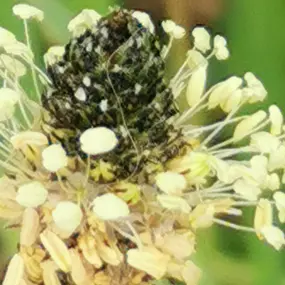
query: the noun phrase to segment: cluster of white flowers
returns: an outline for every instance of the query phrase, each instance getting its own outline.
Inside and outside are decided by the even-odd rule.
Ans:
[[[199,27],[193,30],[194,46],[188,53],[185,61],[170,83],[175,99],[184,94],[189,105],[188,109],[171,118],[170,123],[182,132],[185,142],[181,153],[150,173],[147,182],[120,180],[107,184],[95,183],[92,177],[98,174],[92,167],[91,157],[95,159],[118,148],[119,139],[113,131],[103,126],[90,128],[81,134],[79,141],[81,150],[87,156],[85,161],[81,156],[69,157],[60,142],[52,141],[42,132],[39,125],[41,104],[31,100],[19,83],[19,77],[24,76],[31,68],[36,95],[40,98],[39,80],[50,83],[48,78],[34,63],[29,38],[27,21],[33,19],[40,21],[44,18],[41,10],[20,3],[13,8],[13,13],[24,21],[27,44],[20,43],[11,32],[0,27],[0,75],[3,80],[3,86],[0,90],[0,134],[3,139],[0,144],[1,166],[6,173],[0,180],[0,217],[10,220],[11,225],[21,225],[20,248],[9,264],[4,284],[39,284],[54,285],[59,284],[57,272],[69,273],[76,285],[93,284],[112,285],[111,279],[121,270],[127,270],[121,278],[127,278],[124,284],[150,284],[148,280],[170,278],[184,282],[188,285],[197,285],[201,271],[190,259],[195,250],[195,231],[200,228],[208,227],[215,223],[236,229],[252,232],[278,250],[285,244],[285,236],[273,219],[273,210],[277,211],[280,223],[285,223],[285,195],[280,189],[280,185],[285,182],[285,132],[282,113],[276,105],[271,106],[268,113],[260,110],[253,114],[238,116],[238,112],[243,105],[259,102],[265,99],[267,93],[261,82],[250,71],[241,78],[233,76],[205,91],[208,62],[214,56],[219,60],[225,60],[229,55],[226,39],[215,35],[211,48],[211,37],[205,28]],[[67,25],[74,38],[78,37],[88,29],[93,29],[101,17],[96,11],[84,10]],[[242,215],[241,208],[250,206],[256,208],[253,227],[247,227],[222,220],[218,214]],[[222,120],[206,126],[191,125],[191,118],[200,112],[208,112],[218,107],[226,114]],[[170,38],[170,43],[163,51],[162,56],[167,56],[173,41],[186,35],[185,30],[168,19],[161,25]],[[50,65],[60,60],[64,53],[64,47],[54,47],[49,50],[45,57],[46,64]],[[132,16],[154,35],[154,26],[147,14],[133,11]],[[233,135],[213,145],[213,140],[229,125],[234,127]],[[100,160],[100,171],[108,176],[108,164]],[[237,159],[239,154],[247,154],[250,158],[246,160]],[[14,115],[16,108],[21,112],[19,117]],[[125,269],[125,259],[130,269]],[[71,242],[76,244],[71,247],[67,246]]]

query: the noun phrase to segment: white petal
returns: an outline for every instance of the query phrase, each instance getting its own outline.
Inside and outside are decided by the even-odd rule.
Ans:
[[[195,48],[199,50],[204,53],[210,50],[211,46],[210,45],[210,38],[211,38],[209,33],[205,28],[201,27],[197,27],[193,30],[192,34],[194,38],[194,44]]]
[[[215,212],[215,209],[213,205],[201,204],[199,204],[191,213],[189,218],[191,226],[195,229],[200,228],[205,228],[209,227],[213,224],[213,220]]]
[[[93,203],[93,211],[100,219],[105,220],[114,220],[129,216],[130,211],[126,202],[116,196],[116,195],[109,193],[98,197],[94,199]]]
[[[272,225],[273,217],[273,211],[272,206],[270,201],[266,199],[260,199],[256,207],[256,209],[254,219],[254,228],[259,238],[262,239],[261,230],[263,227]]]
[[[215,157],[214,156],[210,162],[212,167],[215,171],[218,179],[223,182],[225,183],[229,183],[229,170],[230,166],[226,161],[219,159]]]
[[[276,105],[272,105],[271,107],[270,105],[269,112],[270,116],[269,117],[271,121],[271,129],[270,131],[272,135],[280,135],[282,131],[282,127],[284,119],[283,118],[282,112],[280,110]]]
[[[233,187],[234,191],[242,196],[247,199],[251,201],[256,201],[261,192],[260,188],[254,185],[253,185],[242,179],[240,179],[234,183]]]
[[[20,18],[24,20],[33,19],[37,19],[35,20],[41,21],[44,19],[44,15],[42,11],[32,6],[25,4],[18,4],[13,7],[13,13]]]
[[[74,284],[82,285],[86,284],[85,285],[93,283],[89,279],[87,274],[87,270],[85,269],[83,261],[80,253],[75,249],[70,249],[69,252],[70,252],[72,268],[71,273],[72,280],[76,283]]]
[[[185,189],[187,185],[187,182],[184,176],[180,174],[173,172],[168,171],[168,172],[159,173],[155,178],[157,186],[158,186],[160,190],[167,194],[179,195],[183,193],[181,192]]]
[[[284,233],[278,228],[274,226],[266,226],[261,229],[262,236],[263,235],[267,242],[273,246],[276,250],[280,250],[281,248],[285,243]]]
[[[15,254],[11,260],[8,266],[5,278],[3,282],[3,285],[21,285],[21,281],[24,276],[24,262],[22,258],[19,254]]]
[[[267,175],[266,181],[263,186],[264,189],[268,189],[272,191],[275,191],[279,189],[280,187],[280,179],[278,175],[276,174],[278,173],[273,173],[269,175]]]
[[[165,274],[167,270],[167,266],[170,259],[170,257],[169,256],[162,253],[156,249],[154,248],[145,248],[141,250],[137,249],[130,249],[127,253],[127,261],[129,265],[137,269],[145,272],[157,279],[161,279]]]
[[[248,177],[244,176],[244,179],[246,179],[250,182],[257,185],[261,185],[266,182],[267,172],[268,161],[267,157],[266,157],[262,155],[255,155],[250,159],[250,163],[251,167],[249,172],[247,176]]]
[[[80,225],[83,215],[81,209],[78,205],[73,203],[69,201],[63,201],[58,203],[56,207],[52,212],[52,216],[55,223],[58,228],[69,233],[73,233],[76,228]]]
[[[1,88],[0,91],[0,121],[6,121],[6,120],[11,118],[14,114],[15,109],[15,105],[19,102],[20,98],[20,94],[13,90],[9,88]]]
[[[117,247],[111,247],[102,242],[98,241],[97,242],[97,250],[100,257],[104,262],[113,266],[117,266],[121,264],[124,259],[124,257]]]
[[[242,90],[240,89],[238,89],[232,93],[228,98],[228,99],[221,103],[221,107],[224,112],[228,113],[236,109],[237,109],[240,104],[242,100]]]
[[[194,71],[196,69],[200,67],[203,67],[208,66],[208,62],[206,58],[199,52],[193,49],[188,51],[187,56],[188,61],[187,62],[190,69]]]
[[[105,127],[97,127],[95,128],[91,128],[87,130],[80,136],[81,148],[84,152],[88,154],[95,155],[102,154],[110,151],[114,149],[118,143],[118,139],[113,131]]]
[[[48,140],[46,136],[43,134],[39,132],[27,131],[23,132],[21,132],[11,137],[11,143],[15,149],[20,149],[28,145],[37,146],[43,146],[48,144]]]
[[[12,89],[8,88],[1,88],[0,91],[0,100],[7,100],[5,101],[12,103],[10,104],[15,104],[19,101],[20,97],[19,93],[18,93]]]
[[[248,117],[243,120],[236,126],[233,136],[234,140],[236,140],[237,141],[242,139],[251,133],[254,129],[256,127],[265,119],[267,115],[265,111],[260,110]]]
[[[58,268],[54,262],[50,260],[46,260],[48,261],[41,262],[41,267],[43,271],[43,280],[45,285],[61,285],[61,283],[58,278],[57,273]]]
[[[188,182],[188,183],[192,184],[199,183],[198,181],[202,181],[210,174],[211,170],[211,162],[212,156],[206,153],[192,151],[187,157],[183,163],[183,160],[181,166],[183,166],[185,171],[187,170],[190,171],[186,174],[186,178]]]
[[[20,244],[28,247],[32,246],[38,237],[40,226],[40,218],[36,210],[32,208],[26,208],[24,212],[20,236]]]
[[[52,172],[56,172],[62,168],[67,166],[68,161],[65,150],[63,148],[60,144],[53,144],[44,149],[42,153],[43,162],[43,166],[48,170]]]
[[[4,49],[6,52],[7,53],[13,56],[13,57],[16,56],[24,57],[29,60],[33,58],[34,56],[32,52],[26,44],[24,44],[21,42],[16,41],[16,42],[10,44],[6,44],[4,47]]]
[[[199,67],[195,70],[193,72],[188,83],[186,94],[186,97],[188,104],[190,107],[196,104],[200,99],[204,92],[206,83],[207,73],[207,65],[205,65]]]
[[[98,22],[101,18],[101,15],[96,12],[95,10],[85,9],[68,23],[68,29],[71,33],[72,31],[73,36],[78,37],[84,33],[87,29],[91,29],[95,27]]]
[[[5,47],[5,45],[13,44],[13,43],[17,42],[15,35],[9,31],[1,27],[0,28],[0,46]]]
[[[50,231],[49,230],[45,230],[41,235],[40,233],[40,238],[43,245],[50,255],[52,259],[62,271],[66,272],[70,272],[71,268],[71,258],[70,254],[66,245],[57,235]]]
[[[285,167],[285,146],[283,145],[282,145],[278,147],[278,149],[272,151],[269,156],[268,169],[269,171],[273,171],[277,169],[280,169]]]
[[[269,133],[265,132],[259,132],[252,135],[251,134],[251,138],[250,145],[262,153],[270,153],[276,151],[279,147],[281,143],[279,139]]]
[[[186,234],[180,234],[173,233],[166,235],[161,238],[161,244],[157,245],[164,252],[169,254],[173,256],[177,259],[182,260],[188,258],[195,250],[195,241],[193,237],[193,233],[192,235]]]
[[[191,208],[185,199],[184,199],[180,197],[168,195],[158,195],[157,198],[158,201],[162,206],[163,207],[167,209],[176,211],[180,211],[186,214],[188,214],[191,212]]]
[[[132,16],[138,20],[142,25],[143,26],[147,29],[152,33],[154,33],[154,26],[153,22],[152,22],[150,17],[147,13],[139,11],[134,11],[132,14]]]
[[[285,221],[285,194],[283,192],[277,191],[279,192],[274,193],[273,197],[276,203],[276,207],[277,207],[279,213],[278,214],[279,219],[281,223],[284,223]]]
[[[182,276],[186,284],[187,285],[198,285],[199,283],[199,281],[202,275],[202,272],[200,268],[195,265],[191,260],[186,261],[186,262],[182,271]]]
[[[0,55],[0,66],[1,70],[2,68],[4,69],[13,76],[20,77],[25,75],[27,71],[27,69],[23,63],[16,59],[4,54]]]
[[[65,47],[63,46],[52,46],[54,47],[50,47],[47,52],[44,56],[44,59],[46,66],[55,64],[56,63],[61,60],[65,52]]]
[[[37,182],[30,182],[30,183],[20,186],[17,193],[16,200],[19,204],[25,207],[37,207],[43,204],[46,200],[48,195],[48,191],[46,189],[41,183]]]

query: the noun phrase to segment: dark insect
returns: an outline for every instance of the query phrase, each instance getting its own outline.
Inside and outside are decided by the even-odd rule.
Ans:
[[[141,26],[137,19],[133,17],[131,11],[119,9],[98,21],[95,31],[88,30],[78,38],[74,38],[66,45],[64,57],[61,61],[48,67],[48,73],[53,83],[49,91],[43,94],[43,105],[46,111],[43,122],[49,128],[44,128],[54,140],[58,141],[63,145],[70,156],[79,155],[84,159],[86,155],[81,152],[78,138],[82,132],[91,127],[104,126],[114,130],[119,140],[119,146],[113,151],[96,158],[116,166],[115,177],[126,178],[134,172],[140,172],[145,161],[141,161],[140,153],[144,150],[151,150],[165,144],[175,131],[166,121],[177,112],[173,102],[173,96],[164,79],[165,71],[165,59],[161,56],[162,48],[157,36]],[[173,151],[168,151],[168,156]]]

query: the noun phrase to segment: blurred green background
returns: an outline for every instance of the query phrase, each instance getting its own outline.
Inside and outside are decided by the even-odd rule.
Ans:
[[[210,65],[209,76],[209,82],[213,83],[230,75],[236,74],[241,76],[248,71],[254,72],[264,83],[269,93],[269,99],[264,103],[264,107],[277,103],[284,110],[283,106],[285,93],[285,35],[283,31],[285,24],[285,0],[279,0],[157,0],[140,2],[139,0],[128,0],[124,1],[108,0],[30,0],[25,2],[36,6],[45,11],[45,19],[42,25],[32,25],[31,30],[34,50],[38,56],[37,61],[43,67],[42,56],[49,46],[56,44],[63,44],[68,41],[69,35],[66,28],[68,21],[82,9],[87,8],[95,9],[104,15],[113,4],[146,10],[158,21],[170,16],[189,30],[198,24],[207,24],[213,33],[220,33],[227,37],[231,52],[231,58],[226,62],[214,62]],[[285,285],[285,256],[284,251],[276,252],[272,248],[261,242],[254,235],[217,227],[199,232],[196,262],[203,268],[204,274],[201,284],[206,285]],[[1,0],[0,7],[0,25],[14,32],[20,40],[24,40],[22,23],[12,16],[11,7],[20,1],[6,0]],[[17,233],[10,231],[0,231],[0,266],[1,268],[16,249]],[[181,58],[173,54],[173,65],[178,65]],[[245,219],[252,219],[249,212]]]

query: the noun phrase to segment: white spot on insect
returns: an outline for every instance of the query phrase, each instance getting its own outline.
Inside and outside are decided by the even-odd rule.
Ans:
[[[115,64],[112,71],[114,72],[118,72],[122,70],[122,68],[117,64]]]
[[[154,109],[161,110],[161,105],[160,104],[156,102],[154,106],[156,108]]]
[[[138,48],[140,48],[142,45],[142,38],[138,37],[136,40]]]
[[[128,42],[128,46],[131,47],[134,45],[134,41],[133,38],[130,38]]]
[[[120,125],[119,128],[121,133],[124,138],[126,138],[128,136],[128,132],[126,128],[122,125]]]
[[[104,38],[108,38],[109,34],[108,33],[108,29],[105,27],[104,26],[101,30],[101,34],[102,34]]]
[[[63,74],[65,70],[65,68],[60,66],[58,68],[59,73]]]
[[[88,43],[88,44],[86,48],[86,51],[89,52],[91,52],[93,48],[93,43],[92,42]]]
[[[141,91],[142,87],[140,84],[136,83],[135,86],[135,94],[137,94]]]
[[[52,96],[53,92],[52,88],[51,90],[50,88],[47,92],[46,96],[48,97],[46,98],[50,98]]]
[[[91,79],[87,76],[86,75],[83,79],[83,83],[86,87],[90,87],[91,85]]]
[[[101,101],[99,106],[102,112],[106,112],[108,108],[108,100],[106,99]]]
[[[97,46],[95,50],[95,52],[100,54],[102,51],[100,46]]]
[[[86,94],[83,88],[81,87],[79,88],[78,88],[74,95],[78,100],[82,101],[86,101]]]
[[[96,83],[93,84],[93,85],[96,89],[101,90],[103,90],[101,85]]]
[[[65,108],[67,109],[71,109],[71,105],[67,102],[66,104],[65,102]]]

